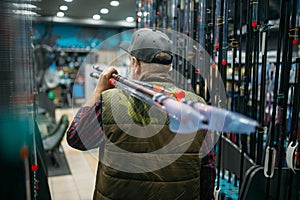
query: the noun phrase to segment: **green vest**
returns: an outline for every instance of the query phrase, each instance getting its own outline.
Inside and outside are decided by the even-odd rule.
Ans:
[[[177,134],[170,131],[168,127],[169,121],[167,115],[118,89],[111,89],[102,93],[102,116],[103,128],[106,138],[105,146],[100,148],[100,160],[97,173],[96,184],[94,195],[94,199],[152,199],[156,200],[161,199],[199,199],[200,189],[200,173],[201,159],[199,156],[199,151],[205,136],[204,130],[199,132],[190,134]],[[203,98],[186,91],[186,98],[197,100],[203,102]],[[164,82],[157,82],[162,85],[175,89],[174,85]]]

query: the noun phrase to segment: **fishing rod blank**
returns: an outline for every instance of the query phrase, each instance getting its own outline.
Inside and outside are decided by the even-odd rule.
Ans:
[[[287,12],[289,1],[287,0],[283,0],[281,3],[280,20],[279,29],[284,31],[279,31],[278,36],[277,52],[276,65],[275,81],[274,90],[274,96],[273,105],[272,120],[270,125],[269,144],[267,150],[269,149],[270,151],[265,153],[267,154],[265,161],[265,172],[266,170],[265,176],[267,177],[266,194],[266,199],[268,199],[270,194],[269,195],[270,189],[270,180],[273,175],[274,167],[274,156],[276,152],[274,142],[277,146],[278,142],[278,137],[275,137],[276,132],[279,133],[281,125],[281,119],[282,107],[283,101],[282,100],[283,96],[281,95],[283,91],[284,77],[284,70],[282,70],[280,89],[279,88],[280,93],[277,95],[279,83],[278,85],[280,67],[281,49],[282,41],[282,37],[287,37],[287,32],[286,30],[289,25],[288,18],[288,10]],[[277,186],[277,193],[276,195],[279,199],[280,192],[279,183]],[[282,168],[282,160],[279,160],[279,168]],[[281,169],[278,169],[278,175],[281,176]],[[284,59],[285,57],[286,51],[282,53]],[[282,59],[282,64],[286,65]],[[278,181],[282,178],[278,177]]]
[[[286,121],[288,106],[288,93],[290,84],[289,84],[291,64],[292,63],[293,45],[293,39],[291,36],[288,40],[289,35],[290,27],[295,27],[296,21],[296,14],[297,10],[296,1],[294,0],[293,6],[291,5],[291,1],[286,1],[284,5],[283,10],[285,11],[285,15],[282,16],[284,21],[283,37],[282,41],[284,45],[283,47],[282,69],[280,83],[281,81],[280,87],[279,94],[284,96],[278,99],[278,106],[282,110],[280,118],[280,122],[279,153],[278,173],[277,190],[277,198],[280,199],[280,186],[283,164],[285,151],[285,147],[284,147],[286,139],[287,133],[287,119]],[[292,7],[291,18],[290,17],[290,11]]]
[[[151,90],[133,82],[128,79],[117,74],[113,74],[111,79],[109,81],[110,84],[117,88],[119,88],[130,93],[133,96],[149,104],[154,106],[160,110],[167,113],[170,118],[170,122],[169,127],[172,132],[176,132],[182,134],[186,134],[193,133],[199,130],[199,127],[202,127],[201,123],[205,124],[207,121],[205,117],[194,110],[189,106],[185,104],[178,102],[168,95],[158,92]],[[97,76],[93,73],[90,75],[95,78]]]
[[[263,127],[265,124],[265,108],[266,100],[265,96],[266,86],[266,77],[267,59],[268,39],[267,39],[269,27],[269,18],[268,14],[269,4],[269,0],[266,0],[264,6],[264,13],[265,17],[264,19],[262,31],[262,50],[261,48],[262,55],[261,74],[260,95],[259,99],[260,99],[258,121]],[[263,137],[264,131],[259,131],[258,134],[257,147],[258,155],[262,155],[263,147]],[[262,156],[258,156],[257,160],[257,164],[261,164],[262,162]]]
[[[187,99],[184,99],[177,103],[184,104],[186,105],[182,107],[188,109],[185,111],[193,110],[201,115],[201,120],[198,125],[198,129],[213,130],[218,131],[238,133],[250,133],[254,132],[258,124],[255,120],[249,118],[238,113],[231,112],[226,110]],[[167,98],[174,99],[168,94],[152,90],[154,87],[149,85],[151,83],[142,83],[141,81],[135,82],[119,75],[114,74],[113,76],[114,80],[111,80],[113,85],[122,89],[129,92],[138,98],[145,101],[150,104],[153,105],[153,104],[158,105],[155,103],[153,103],[153,98],[158,95],[160,99],[161,98]],[[96,73],[91,73],[90,76],[94,78],[98,78],[100,74]],[[99,69],[99,66],[94,66],[94,69]],[[147,84],[149,88],[144,87],[143,85]],[[161,106],[166,106],[160,102]],[[175,102],[171,107],[176,104]]]
[[[151,84],[146,82],[135,80],[130,80],[133,82],[140,85],[154,90],[158,92],[162,92],[172,96],[178,101],[184,98],[185,97],[185,93],[184,91],[180,89],[176,89],[175,91],[171,90],[171,89],[164,86],[155,84]],[[96,65],[94,65],[93,68],[94,69],[101,73],[103,72],[103,70],[100,66]],[[97,72],[93,72],[89,74],[91,75],[90,76],[97,79],[99,78],[99,74]]]
[[[241,113],[245,113],[245,107],[243,104],[245,101],[241,97],[245,98],[245,83],[242,79],[242,66],[243,68],[242,61],[242,50],[243,42],[242,44],[243,38],[243,15],[244,17],[243,7],[244,3],[242,2],[245,0],[241,0],[239,3],[239,55],[238,74],[238,102],[237,100],[238,107],[237,111]],[[240,139],[241,145],[240,164],[240,169],[239,180],[240,178],[239,190],[241,190],[241,186],[243,182],[244,174],[243,175],[244,169],[244,154],[249,151],[247,151],[248,147],[247,142],[247,136],[242,134]]]
[[[279,175],[281,175],[281,171],[283,164],[284,148],[284,144],[286,137],[287,133],[286,120],[288,105],[287,106],[288,101],[289,81],[291,65],[292,55],[293,51],[292,50],[292,45],[293,47],[291,40],[293,39],[287,40],[289,27],[286,23],[289,24],[289,17],[285,17],[285,22],[286,28],[284,30],[283,40],[284,44],[282,66],[281,83],[280,94],[284,94],[283,95],[284,98],[280,98],[279,101],[278,106],[282,105],[281,126],[280,146],[279,147]],[[286,8],[287,12],[285,13],[289,13],[290,7],[290,3],[286,3]],[[293,8],[292,17],[292,21],[296,19],[295,18],[294,14],[295,12]],[[277,177],[279,178],[278,183],[279,185],[280,183],[281,177]],[[292,27],[295,25],[291,25]]]
[[[292,112],[292,124],[289,142],[294,148],[296,144],[297,146],[297,136],[298,130],[299,112],[299,103],[298,103],[300,99],[299,100],[300,94],[300,79],[299,81],[300,76],[300,72],[299,65],[300,59],[298,58],[297,57],[296,64],[296,69],[294,85],[293,103]],[[294,173],[291,169],[290,171],[289,176],[289,184],[288,195],[288,199],[291,199],[292,191],[292,186]],[[295,162],[295,158],[291,158],[292,162],[292,164],[294,160]]]
[[[208,122],[205,128],[205,129],[215,131],[229,132],[234,133],[247,134],[255,132],[256,128],[260,125],[254,120],[241,114],[216,107],[204,104],[199,102],[184,99],[180,102],[182,102],[191,106],[201,114],[204,115]]]

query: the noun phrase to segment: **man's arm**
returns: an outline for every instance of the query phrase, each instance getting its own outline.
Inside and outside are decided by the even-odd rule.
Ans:
[[[99,147],[99,146],[103,139],[102,124],[101,100],[98,100],[92,107],[86,106],[80,108],[67,131],[67,141],[70,146],[76,149],[81,150],[86,150],[95,148]]]
[[[67,132],[67,141],[70,146],[76,149],[81,150],[86,150],[96,148],[100,145],[103,140],[102,121],[102,102],[103,101],[99,100],[103,91],[113,88],[113,86],[109,84],[109,80],[112,76],[113,73],[117,73],[117,70],[113,68],[109,68],[104,70],[99,77],[97,84],[89,99],[85,104],[77,113],[72,122]]]

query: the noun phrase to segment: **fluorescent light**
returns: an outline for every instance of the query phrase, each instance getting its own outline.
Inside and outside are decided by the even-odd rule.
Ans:
[[[130,23],[134,22],[134,18],[132,17],[128,17],[127,16],[126,21]]]
[[[14,6],[21,9],[35,9],[38,7],[36,6],[31,4],[21,3],[13,3]]]
[[[96,20],[100,20],[101,16],[97,14],[95,14],[94,16],[93,14],[93,19]]]
[[[119,1],[111,1],[110,4],[112,6],[119,6]]]
[[[15,14],[28,15],[37,15],[37,13],[35,12],[30,11],[26,10],[13,10],[11,11]]]
[[[57,16],[60,17],[64,17],[64,13],[62,12],[57,12]]]
[[[73,2],[73,0],[64,0],[67,2]]]
[[[60,10],[64,11],[68,10],[68,6],[64,5],[62,5],[61,7],[60,5]]]
[[[102,8],[100,11],[100,13],[105,14],[106,14],[110,11],[106,8]]]

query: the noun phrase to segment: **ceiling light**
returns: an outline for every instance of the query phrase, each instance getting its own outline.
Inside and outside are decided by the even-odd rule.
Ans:
[[[106,8],[102,8],[100,11],[100,13],[105,14],[106,14],[110,11]]]
[[[128,17],[127,16],[126,21],[130,23],[134,22],[134,18],[132,17]]]
[[[110,4],[112,6],[119,6],[119,1],[111,1]]]
[[[64,11],[68,10],[68,6],[64,5],[62,5],[61,7],[60,5],[60,10]]]
[[[73,0],[65,0],[65,2],[73,2]]]
[[[38,7],[36,6],[31,4],[21,3],[13,3],[14,6],[21,9],[35,9]]]
[[[37,13],[35,12],[30,11],[26,10],[13,10],[11,11],[15,14],[28,15],[37,15]]]
[[[57,12],[57,16],[60,17],[64,17],[64,13],[62,12]]]
[[[101,16],[97,14],[95,14],[94,16],[93,14],[93,19],[96,20],[100,20]]]

